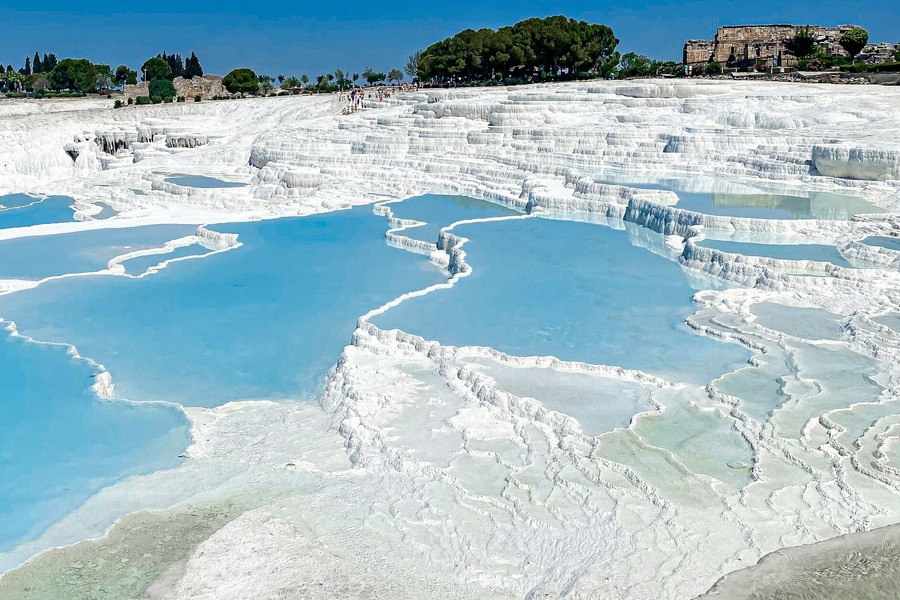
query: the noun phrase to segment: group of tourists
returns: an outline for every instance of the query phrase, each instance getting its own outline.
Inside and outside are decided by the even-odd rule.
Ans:
[[[341,93],[340,97],[341,101],[347,102],[343,112],[344,115],[348,115],[368,107],[367,102],[368,99],[377,99],[379,102],[383,102],[395,93],[413,91],[418,91],[418,83],[412,84],[404,83],[397,87],[389,87],[379,86],[374,92],[374,98],[372,91],[361,88],[354,88],[347,93]]]
[[[347,99],[349,102],[344,111],[345,115],[355,112],[361,108],[366,108],[365,93],[362,89],[354,88],[348,93]]]

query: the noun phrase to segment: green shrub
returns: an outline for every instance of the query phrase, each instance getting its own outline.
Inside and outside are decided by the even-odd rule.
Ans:
[[[148,96],[138,96],[135,101],[136,105],[148,105],[153,103],[153,100]]]
[[[121,108],[124,106],[121,100],[117,99],[114,103],[114,108],[116,109]]]
[[[900,61],[896,62],[889,62],[877,64],[868,65],[866,69],[870,72],[896,72],[900,71]]]
[[[151,98],[160,98],[169,101],[176,95],[176,92],[173,84],[170,80],[164,79],[153,79],[149,85],[149,94]]]
[[[134,103],[134,99],[131,97],[129,97],[127,101],[128,106],[129,105],[132,105]]]
[[[180,103],[186,101],[186,98],[183,96],[178,96],[176,100]]]
[[[722,69],[719,63],[715,61],[710,61],[704,68],[704,74],[709,75],[717,75],[722,73]]]
[[[839,68],[841,71],[849,73],[863,73],[867,71],[867,65],[863,64],[851,64],[849,65],[841,65]]]
[[[201,102],[202,98],[202,96],[200,95],[196,95],[194,98],[194,102]]]

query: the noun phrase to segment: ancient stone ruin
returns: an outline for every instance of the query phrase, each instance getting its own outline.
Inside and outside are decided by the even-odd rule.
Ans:
[[[762,63],[767,67],[795,67],[798,59],[792,52],[789,43],[804,26],[788,25],[753,25],[751,26],[726,26],[718,28],[714,40],[689,40],[685,42],[683,53],[683,64],[696,68],[714,61],[727,69],[751,69]],[[809,26],[810,35],[824,52],[835,55],[845,55],[846,53],[839,43],[840,37],[855,25],[842,25],[833,28],[817,26]]]
[[[211,99],[216,96],[229,95],[222,83],[223,77],[216,75],[206,75],[188,79],[176,77],[173,81],[177,96],[182,96],[189,100],[199,95],[204,99]],[[141,96],[149,96],[149,84],[145,82],[134,85],[125,85],[124,96],[130,98]]]

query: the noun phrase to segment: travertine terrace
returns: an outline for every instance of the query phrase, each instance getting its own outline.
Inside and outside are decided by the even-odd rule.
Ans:
[[[188,409],[194,442],[182,467],[124,481],[101,492],[35,542],[0,557],[0,564],[15,565],[39,551],[101,534],[118,518],[133,511],[98,540],[51,551],[0,578],[0,596],[39,597],[41,593],[83,598],[98,585],[134,585],[150,598],[347,597],[446,598],[687,598],[703,593],[724,574],[749,566],[771,551],[900,522],[899,333],[878,319],[900,309],[900,251],[862,244],[865,237],[900,235],[900,88],[721,82],[633,81],[485,89],[430,90],[398,95],[347,117],[337,96],[316,96],[113,109],[105,102],[0,103],[0,164],[8,190],[71,195],[86,215],[101,201],[122,212],[117,219],[0,230],[0,239],[88,228],[164,222],[196,223],[310,214],[369,202],[384,217],[389,243],[431,256],[448,273],[448,283],[413,294],[439,293],[478,268],[451,225],[432,244],[408,239],[387,202],[429,192],[463,194],[519,209],[524,216],[585,221],[627,231],[630,242],[677,263],[689,274],[713,277],[729,287],[698,292],[688,328],[754,352],[746,367],[699,386],[621,367],[508,355],[489,348],[446,346],[370,322],[392,304],[361,315],[355,333],[328,377],[318,406],[250,400],[211,409]],[[648,182],[663,178],[685,179],[698,190],[741,193],[750,188],[798,196],[839,192],[862,197],[885,212],[842,220],[770,220],[707,215],[680,209],[676,193],[610,184],[609,172]],[[509,381],[539,378],[565,385],[628,386],[645,394],[653,408],[604,436],[588,436],[574,418],[503,388]],[[729,239],[834,245],[845,257],[867,260],[874,268],[849,269],[822,262],[781,260],[731,254],[699,245],[712,231]],[[165,182],[165,173],[177,170],[250,182],[243,189],[203,190]],[[716,469],[717,444],[727,437],[746,450],[747,459]],[[772,304],[808,310],[808,328],[793,328],[772,316]],[[139,557],[154,556],[153,568],[115,569],[100,559],[112,550],[140,565]],[[785,401],[772,413],[753,409],[753,392],[769,387]],[[855,369],[852,381],[833,376],[841,369]],[[174,540],[167,527],[192,533]]]

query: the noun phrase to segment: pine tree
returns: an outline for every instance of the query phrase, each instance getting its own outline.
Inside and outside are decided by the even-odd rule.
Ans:
[[[41,73],[43,72],[41,60],[38,52],[35,52],[33,61],[32,68],[33,73]]]

